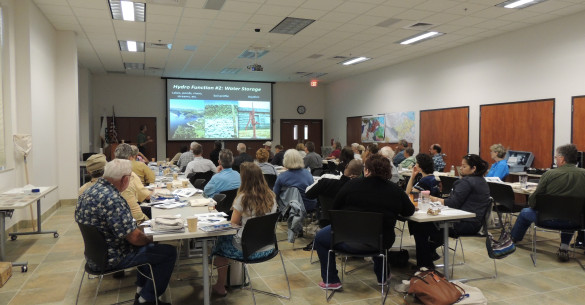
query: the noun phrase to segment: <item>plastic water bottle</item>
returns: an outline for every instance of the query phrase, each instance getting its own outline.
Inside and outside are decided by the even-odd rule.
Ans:
[[[159,166],[159,176],[163,176],[163,171],[162,166]]]
[[[455,176],[455,170],[454,165],[452,165],[450,171],[450,176]]]

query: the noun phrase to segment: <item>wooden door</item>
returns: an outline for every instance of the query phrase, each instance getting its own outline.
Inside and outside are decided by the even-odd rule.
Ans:
[[[573,97],[572,106],[572,125],[571,142],[576,145],[579,151],[585,151],[585,96],[577,96]]]
[[[133,145],[137,145],[137,137],[140,131],[140,126],[145,125],[147,126],[147,130],[146,134],[154,141],[146,145],[146,152],[145,156],[149,159],[153,158],[157,158],[157,140],[156,117],[115,117],[115,123],[117,134],[117,139],[119,143],[125,142]],[[112,117],[107,117],[107,126],[111,126],[112,121]]]
[[[538,168],[550,168],[553,161],[554,143],[554,99],[549,99],[545,100],[528,101],[498,104],[480,105],[480,156],[491,164],[493,161],[490,157],[489,146],[499,143],[512,150],[523,151],[528,151],[534,153],[534,160],[531,167]]]
[[[296,119],[281,119],[280,126],[280,143],[285,149],[295,148],[298,143],[304,143],[308,141],[314,142],[315,146],[315,152],[321,155],[321,146],[323,145],[322,134],[322,120],[313,120],[309,119],[305,120]],[[273,145],[277,143],[273,143]]]
[[[449,171],[451,165],[458,166],[461,164],[461,158],[468,153],[469,141],[469,107],[429,110],[424,110],[420,112],[420,128],[419,147],[420,153],[429,153],[430,146],[434,144],[440,144],[443,153],[447,155],[443,158],[446,164],[444,171]]]
[[[361,143],[361,116],[357,116],[355,117],[347,117],[346,120],[346,141],[347,145],[351,145],[353,143]]]

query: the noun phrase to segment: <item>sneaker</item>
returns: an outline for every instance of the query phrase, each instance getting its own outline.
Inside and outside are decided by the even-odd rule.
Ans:
[[[321,281],[319,284],[320,287],[324,290],[337,290],[342,288],[342,284],[340,283],[333,283],[325,284],[325,283]]]
[[[311,241],[310,243],[306,245],[303,249],[305,251],[312,251],[313,249],[313,242],[315,241]]]
[[[573,243],[569,246],[572,248],[581,249],[585,249],[585,244],[582,242],[575,242],[577,243]]]
[[[557,257],[560,262],[565,262],[569,261],[569,254],[568,250],[559,249],[557,253]]]

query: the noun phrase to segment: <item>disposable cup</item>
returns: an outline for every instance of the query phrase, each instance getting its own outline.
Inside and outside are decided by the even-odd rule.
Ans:
[[[188,220],[187,221],[188,227],[189,232],[193,232],[197,231],[197,227],[198,219],[197,217],[190,217],[186,219]]]

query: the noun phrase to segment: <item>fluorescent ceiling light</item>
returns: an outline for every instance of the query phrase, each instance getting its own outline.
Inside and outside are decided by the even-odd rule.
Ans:
[[[508,8],[513,9],[511,8],[521,9],[540,3],[545,1],[547,0],[510,0],[503,2],[496,5],[496,6],[501,7]]]
[[[372,59],[373,58],[363,57],[354,57],[349,59],[338,63],[338,64],[347,65],[351,65],[359,63]]]
[[[300,18],[286,17],[277,25],[268,32],[272,33],[289,34],[293,35],[296,34],[306,27],[313,23],[316,20],[312,19],[306,19]]]
[[[124,63],[124,65],[125,69],[142,70],[144,70],[144,64],[142,63]]]
[[[134,21],[145,22],[145,3],[140,2],[136,2],[121,0],[109,0],[110,8],[113,19],[118,20],[130,21]]]
[[[444,33],[433,31],[429,32],[425,32],[422,34],[418,34],[414,36],[405,39],[397,42],[400,44],[406,45],[424,41],[425,40],[444,35]]]
[[[119,46],[121,51],[136,52],[144,52],[144,42],[131,41],[119,40]]]

